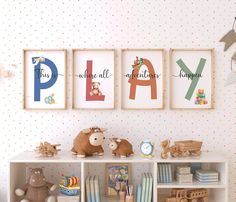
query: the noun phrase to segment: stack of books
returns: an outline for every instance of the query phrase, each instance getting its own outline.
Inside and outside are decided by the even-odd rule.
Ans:
[[[191,172],[191,168],[188,166],[177,166],[176,179],[179,183],[192,183],[193,174]]]
[[[200,182],[202,183],[217,182],[219,181],[219,175],[218,171],[212,170],[196,170],[195,174],[195,178]]]
[[[170,163],[159,163],[157,167],[158,171],[156,172],[158,173],[157,178],[158,183],[172,183],[173,179],[172,174],[172,168]]]
[[[99,187],[99,180],[98,176],[87,176],[86,179],[86,196],[87,202],[101,202],[100,192]]]
[[[138,185],[137,189],[136,198],[136,202],[152,202],[153,190],[153,178],[151,173],[143,173],[142,178],[142,184]]]

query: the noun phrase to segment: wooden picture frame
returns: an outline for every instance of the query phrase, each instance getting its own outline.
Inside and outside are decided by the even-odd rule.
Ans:
[[[72,49],[73,57],[73,76],[72,83],[73,81],[72,102],[72,109],[91,109],[95,110],[104,109],[115,109],[115,73],[116,69],[115,56],[115,49]],[[93,83],[98,83],[100,94],[92,94],[93,87]],[[88,68],[91,68],[91,74],[88,74]],[[92,78],[89,78],[89,75],[92,75]],[[88,87],[92,85],[91,89]]]
[[[214,49],[170,49],[170,68],[169,83],[170,89],[169,93],[170,103],[170,109],[213,109],[213,64],[214,54],[213,56]]]
[[[131,164],[127,163],[106,163],[105,170],[106,177],[105,178],[106,182],[105,183],[105,192],[106,196],[110,197],[114,197],[117,196],[119,190],[117,189],[120,186],[124,185],[124,183],[129,184],[132,184],[132,178],[131,173],[132,175],[132,170]],[[116,189],[115,186],[117,187]],[[122,181],[123,183],[121,183]]]
[[[122,67],[121,74],[121,108],[134,110],[141,109],[151,109],[149,110],[158,109],[164,109],[164,87],[165,73],[164,69],[165,65],[165,53],[164,49],[121,49],[121,63]],[[147,68],[140,73],[140,69],[143,66]],[[135,79],[135,77],[143,77],[146,79]],[[147,87],[151,89],[151,91],[147,91]],[[151,82],[155,79],[155,83]],[[135,87],[132,88],[133,83]],[[139,70],[135,72],[138,68]],[[131,82],[132,84],[127,84]],[[135,92],[137,88],[137,93]],[[135,98],[138,97],[138,99]]]
[[[49,110],[52,109],[66,109],[67,105],[67,84],[67,51],[63,49],[23,49],[23,109]]]

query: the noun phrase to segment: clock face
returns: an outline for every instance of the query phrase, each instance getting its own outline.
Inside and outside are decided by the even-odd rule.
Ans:
[[[153,150],[153,145],[149,142],[143,142],[141,145],[141,152],[145,155],[151,155]]]

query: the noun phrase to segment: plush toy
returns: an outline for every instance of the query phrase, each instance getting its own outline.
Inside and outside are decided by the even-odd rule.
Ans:
[[[102,93],[99,88],[100,84],[100,82],[92,82],[92,88],[90,92],[90,96],[97,95],[99,96],[103,94]]]
[[[44,177],[42,168],[33,168],[31,170],[28,182],[22,189],[19,188],[15,190],[15,194],[18,196],[25,196],[23,200],[20,201],[23,202],[54,202],[56,201],[55,196],[50,196],[49,192],[52,191],[54,191],[57,187],[57,185],[47,182],[46,183],[45,177]]]
[[[112,153],[114,156],[118,156],[123,157],[121,158],[127,157],[134,154],[132,146],[133,145],[126,140],[125,139],[113,138],[109,140],[112,142],[110,142],[109,147],[112,151]]]
[[[105,129],[97,127],[90,127],[92,128],[85,129],[80,132],[74,140],[73,147],[71,151],[77,155],[79,157],[83,157],[95,155],[100,155],[100,156],[104,154],[104,151],[102,147],[102,144],[104,140],[105,139],[104,134]]]

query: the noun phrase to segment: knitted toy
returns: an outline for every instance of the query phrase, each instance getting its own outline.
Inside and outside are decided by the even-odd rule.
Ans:
[[[46,183],[45,177],[44,177],[42,168],[32,168],[31,171],[28,182],[22,189],[19,188],[15,190],[15,194],[18,196],[24,196],[24,199],[19,202],[55,202],[56,200],[54,196],[50,196],[49,192],[52,191],[54,191],[57,187],[57,185],[47,182]]]

